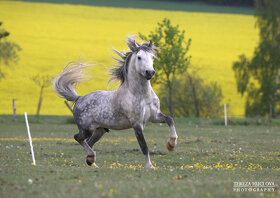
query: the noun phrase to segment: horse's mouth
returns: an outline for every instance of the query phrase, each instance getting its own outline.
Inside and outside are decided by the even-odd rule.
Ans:
[[[155,73],[155,71],[153,70],[146,70],[145,73],[145,78],[148,80],[152,79]]]
[[[144,77],[148,80],[151,80],[152,79],[154,75],[150,76],[146,76]]]

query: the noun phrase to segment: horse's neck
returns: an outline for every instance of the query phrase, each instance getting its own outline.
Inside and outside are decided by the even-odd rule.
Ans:
[[[137,75],[136,77],[130,78],[127,79],[126,85],[128,89],[132,94],[137,95],[146,96],[150,94],[152,89],[151,85],[149,80],[147,80],[142,77]]]

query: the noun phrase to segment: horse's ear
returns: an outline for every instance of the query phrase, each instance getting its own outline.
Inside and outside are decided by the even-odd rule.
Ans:
[[[150,39],[148,46],[150,48],[154,47],[153,46],[153,43]]]
[[[128,36],[127,39],[127,44],[131,51],[134,52],[135,52],[140,45],[141,44],[138,44],[135,40],[135,36]]]
[[[136,40],[134,40],[134,44],[136,48],[137,48],[141,45],[137,43]]]

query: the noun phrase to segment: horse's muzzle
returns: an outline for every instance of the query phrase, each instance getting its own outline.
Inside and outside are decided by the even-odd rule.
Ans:
[[[154,76],[155,72],[155,70],[146,70],[145,72],[145,76],[147,80],[153,79],[151,78]]]

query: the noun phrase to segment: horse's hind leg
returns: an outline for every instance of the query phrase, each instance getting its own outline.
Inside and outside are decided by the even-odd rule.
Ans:
[[[79,133],[78,133],[74,135],[74,139],[80,144],[81,144],[87,153],[88,154],[87,156],[86,163],[90,166],[97,166],[95,165],[96,157],[96,152],[91,149],[91,148],[86,141],[86,138],[90,137],[92,134],[92,132],[84,131],[85,130],[80,130]]]
[[[86,140],[88,145],[92,148],[95,143],[99,141],[104,134],[109,131],[107,128],[107,130],[103,128],[97,128],[93,133],[91,137]]]

